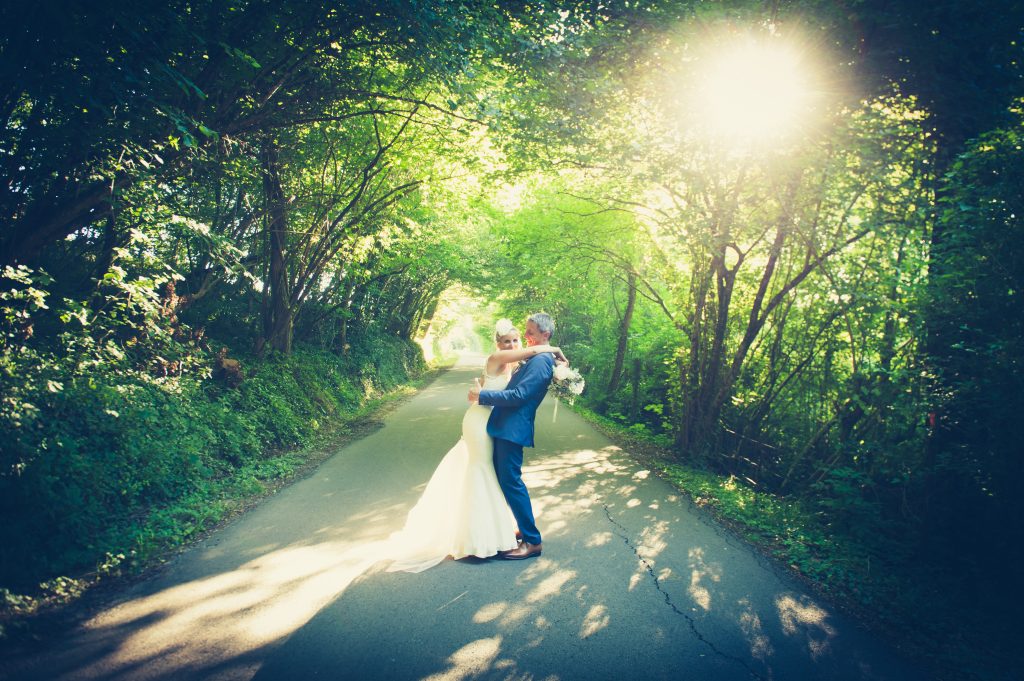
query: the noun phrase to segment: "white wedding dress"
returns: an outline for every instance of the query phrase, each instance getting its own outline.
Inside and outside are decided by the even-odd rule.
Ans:
[[[457,559],[469,556],[485,558],[502,551],[517,548],[516,523],[498,482],[493,466],[493,441],[485,429],[492,409],[487,406],[471,405],[465,413],[462,424],[462,437],[439,463],[419,500],[409,513],[404,528],[389,538],[389,558],[394,559],[387,571],[421,572],[439,563],[449,556]],[[493,390],[505,389],[509,379],[504,376],[496,377],[485,374],[484,389]]]

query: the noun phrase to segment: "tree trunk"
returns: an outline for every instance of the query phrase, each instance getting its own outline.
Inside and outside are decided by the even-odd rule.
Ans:
[[[341,352],[343,355],[348,353],[348,320],[351,315],[351,311],[356,289],[356,285],[354,281],[349,280],[346,283],[342,298],[343,304],[340,309],[340,319],[338,327],[338,332],[334,342],[334,346],[335,350]]]
[[[290,289],[286,264],[287,228],[287,217],[284,195],[280,179],[278,150],[275,141],[267,139],[264,144],[263,153],[264,174],[263,179],[264,190],[268,208],[268,222],[270,259],[267,286],[269,293],[264,309],[264,332],[261,346],[267,345],[285,354],[291,354],[294,322],[294,313],[290,305]]]
[[[712,277],[710,267],[705,273],[701,273],[695,287],[694,308],[690,321],[690,344],[688,357],[680,359],[679,370],[681,393],[679,408],[680,419],[676,436],[676,446],[682,452],[689,451],[693,447],[696,412],[705,344],[704,335],[706,327],[706,312],[709,308],[708,297]]]
[[[712,276],[716,281],[714,302],[704,300],[698,309],[712,312],[713,319],[706,319],[713,335],[710,340],[702,337],[709,327],[706,322],[700,325],[700,335],[695,331],[688,368],[689,382],[684,388],[682,424],[677,443],[681,451],[698,454],[705,453],[713,448],[717,425],[721,409],[720,388],[723,379],[725,347],[728,333],[729,311],[735,280],[735,272],[725,268],[724,250],[711,259],[708,285]]]
[[[102,249],[96,261],[93,278],[97,281],[101,281],[114,262],[115,256],[115,251],[119,246],[124,246],[126,241],[118,231],[116,221],[116,217],[112,211],[107,217],[106,223],[104,229],[104,236],[102,245]]]
[[[33,260],[44,247],[65,237],[86,225],[92,224],[109,213],[111,209],[111,193],[130,185],[129,177],[123,173],[117,175],[113,181],[95,183],[59,204],[31,206],[24,217],[10,226],[7,236],[0,243],[0,265],[24,264]]]
[[[427,324],[427,330],[425,330],[423,336],[425,336],[429,328],[440,298],[441,291],[437,290],[437,286],[435,285],[425,289],[418,302],[404,336],[405,340],[414,340],[420,335],[419,330],[426,319]]]
[[[630,414],[630,421],[634,423],[638,421],[640,409],[640,386],[642,375],[642,362],[641,358],[634,358],[633,362],[631,382],[632,386],[632,392]]]
[[[627,302],[620,325],[618,341],[614,363],[608,386],[608,393],[609,397],[615,393],[620,386],[623,372],[624,362],[628,346],[629,333],[636,300],[636,274],[631,269],[628,274],[627,285]]]

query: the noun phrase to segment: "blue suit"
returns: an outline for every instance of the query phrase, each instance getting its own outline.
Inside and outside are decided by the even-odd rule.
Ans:
[[[541,544],[541,536],[536,527],[528,491],[521,477],[523,458],[523,447],[534,447],[534,424],[537,409],[545,396],[553,375],[554,357],[546,353],[531,358],[514,374],[504,390],[482,390],[479,396],[479,404],[494,407],[488,421],[487,432],[494,440],[494,465],[499,483],[526,542],[533,544]]]

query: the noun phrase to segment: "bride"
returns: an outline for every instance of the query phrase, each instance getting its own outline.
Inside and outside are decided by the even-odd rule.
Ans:
[[[421,497],[408,515],[404,528],[391,536],[389,541],[394,547],[388,571],[420,572],[439,563],[449,555],[456,559],[471,556],[485,558],[517,547],[517,527],[498,482],[492,461],[493,442],[486,430],[491,407],[473,404],[467,410],[462,421],[462,437],[442,460],[431,477]],[[553,353],[561,362],[566,360],[560,349],[549,345],[521,346],[520,332],[509,319],[500,319],[495,328],[496,351],[487,358],[483,378],[483,389],[503,390],[510,379],[514,364],[541,353]]]

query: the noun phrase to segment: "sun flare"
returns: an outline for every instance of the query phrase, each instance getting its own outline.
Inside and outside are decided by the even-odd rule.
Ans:
[[[789,48],[770,42],[757,41],[734,45],[708,56],[701,69],[696,93],[698,117],[703,127],[713,136],[742,143],[774,142],[786,137],[799,129],[806,116],[809,102],[809,85],[799,54]]]

